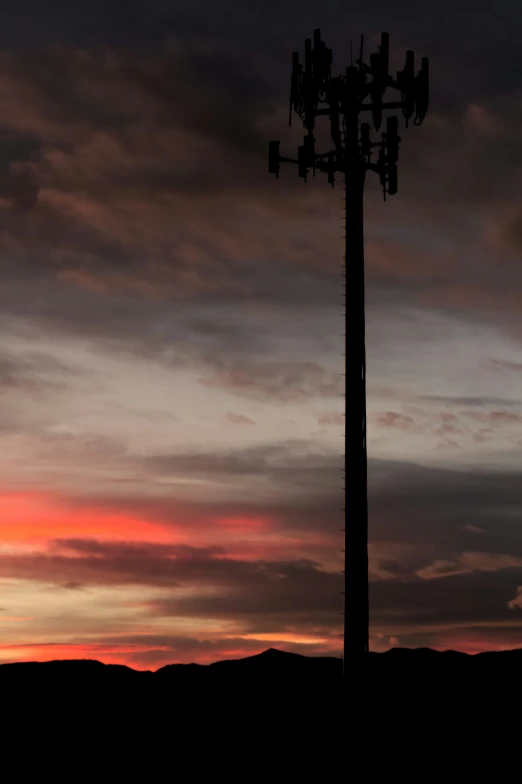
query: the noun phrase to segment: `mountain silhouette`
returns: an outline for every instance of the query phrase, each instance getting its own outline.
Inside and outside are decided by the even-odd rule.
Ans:
[[[125,665],[105,664],[96,660],[59,660],[44,662],[19,662],[0,665],[0,682],[24,679],[28,676],[53,676],[57,674],[79,678],[87,678],[92,682],[100,679],[113,681],[128,678],[157,683],[173,682],[182,684],[186,681],[228,681],[244,676],[277,678],[281,676],[290,681],[294,678],[309,681],[340,681],[343,672],[342,659],[333,657],[309,657],[299,654],[270,648],[261,653],[243,658],[222,660],[206,665],[193,663],[185,664],[177,663],[164,666],[154,672],[135,670]],[[415,683],[416,676],[421,678],[426,688],[431,680],[436,683],[438,675],[465,677],[467,673],[474,678],[479,674],[483,676],[494,670],[497,678],[510,677],[522,666],[522,649],[494,652],[487,652],[471,655],[450,650],[441,652],[426,648],[412,649],[394,648],[384,653],[369,653],[367,660],[367,667],[373,686],[386,684],[387,690],[394,687],[389,675],[400,675],[396,685],[402,689]]]
[[[215,678],[233,677],[237,675],[283,675],[292,677],[294,675],[301,677],[301,675],[324,677],[340,677],[342,673],[342,660],[331,657],[307,657],[299,654],[281,651],[277,649],[271,648],[259,654],[240,659],[221,660],[206,666],[206,675]],[[170,677],[178,672],[174,669],[185,666],[173,664],[163,667],[155,674],[164,677]],[[205,664],[199,666],[205,668]]]
[[[147,671],[139,671],[123,665],[105,664],[95,660],[60,660],[45,662],[32,662],[12,663],[0,665],[0,679],[7,677],[11,680],[16,677],[30,675],[54,675],[59,673],[68,676],[111,679],[123,677],[141,678],[155,676],[155,679],[161,678],[163,682],[175,680],[181,683],[186,680],[228,680],[237,676],[247,675],[258,676],[274,676],[283,675],[288,678],[295,676],[310,678],[340,678],[342,674],[342,660],[332,657],[310,657],[271,648],[261,653],[241,659],[221,660],[208,665],[175,663],[162,667],[155,672]]]

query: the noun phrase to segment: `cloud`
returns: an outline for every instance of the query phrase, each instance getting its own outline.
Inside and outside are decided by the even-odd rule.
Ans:
[[[278,266],[285,272],[284,258],[314,262],[317,271],[323,237],[318,235],[317,243],[295,243],[288,223],[266,235],[261,255],[274,259],[260,277],[254,270],[243,270],[244,282],[240,278],[245,256],[259,258],[260,246],[256,237],[277,212],[269,197],[266,167],[259,162],[266,157],[265,118],[277,111],[269,86],[248,57],[206,44],[194,45],[166,39],[155,53],[103,48],[93,51],[60,44],[31,55],[14,51],[3,52],[2,96],[10,108],[4,123],[4,154],[11,162],[18,155],[18,179],[26,177],[37,147],[42,185],[38,206],[30,216],[1,215],[3,251],[17,257],[19,275],[23,272],[27,285],[45,270],[61,281],[99,295],[111,293],[157,298],[180,298],[228,291],[244,296],[253,283],[290,294],[290,273],[282,288]],[[320,273],[306,284],[315,297],[321,289]],[[300,220],[300,209],[287,202],[288,217]],[[306,207],[309,197],[299,188],[299,202]],[[303,285],[292,275],[294,295]],[[237,221],[238,198],[243,219]]]
[[[144,612],[153,618],[220,619],[241,624],[242,633],[335,635],[339,620],[340,562],[341,492],[336,503],[328,489],[330,480],[326,475],[304,499],[297,486],[306,487],[321,465],[318,455],[308,455],[303,445],[295,444],[287,451],[257,450],[210,456],[200,456],[200,469],[214,474],[232,470],[263,471],[280,470],[294,492],[285,491],[282,501],[197,503],[179,504],[167,499],[81,499],[61,501],[63,521],[75,518],[74,532],[88,520],[92,522],[83,539],[66,537],[67,526],[44,530],[55,538],[48,547],[1,554],[0,573],[4,579],[30,580],[58,586],[144,586],[161,594],[144,595]],[[509,616],[502,614],[521,579],[522,543],[516,516],[522,502],[518,472],[448,471],[400,462],[369,460],[371,607],[374,634],[397,637],[404,645],[430,644],[457,627],[463,631],[471,625],[488,630],[490,642],[501,638]],[[249,515],[270,519],[262,528],[234,526]],[[96,534],[109,519],[108,533],[120,532],[122,541],[109,541]],[[324,455],[323,470],[335,480],[335,469]],[[155,541],[161,530],[181,541]],[[480,552],[476,549],[477,533],[470,526],[482,528]]]
[[[423,395],[419,398],[427,401],[444,403],[448,405],[474,406],[481,407],[485,407],[493,405],[514,406],[520,406],[520,400],[499,397],[475,396],[470,397],[466,396],[451,396]]]
[[[465,436],[472,431],[468,428],[462,427],[457,416],[453,413],[442,411],[429,411],[413,406],[405,406],[404,410],[409,412],[407,414],[394,411],[372,412],[368,415],[368,421],[371,428],[380,429],[394,429],[417,435],[442,436],[445,440],[439,443],[437,448],[460,446],[449,436]],[[415,418],[411,414],[415,414]]]
[[[522,558],[500,553],[495,554],[482,552],[467,552],[460,554],[454,561],[446,560],[438,560],[420,569],[416,572],[417,576],[425,580],[435,579],[454,575],[467,574],[476,571],[497,571],[505,569],[522,569]]]
[[[95,433],[80,433],[62,428],[55,427],[41,432],[35,445],[35,452],[43,450],[48,461],[52,460],[53,456],[67,460],[69,459],[91,461],[95,459],[99,461],[124,458],[127,453],[127,447],[120,439],[113,437]]]
[[[423,546],[429,543],[438,550],[439,558],[446,560],[456,553],[471,549],[464,544],[472,534],[462,530],[464,525],[472,524],[484,529],[484,539],[480,547],[491,553],[509,553],[515,557],[522,556],[522,540],[516,520],[522,511],[522,496],[519,472],[462,467],[456,470],[423,466],[405,462],[372,459],[368,462],[369,506],[372,540],[402,542]]]
[[[506,360],[492,359],[491,363],[494,367],[498,367],[516,371],[522,371],[522,363],[518,362],[514,362]]]
[[[34,580],[59,586],[68,585],[72,582],[86,586],[136,585],[170,589],[167,597],[145,599],[150,614],[156,617],[222,618],[245,624],[245,631],[276,632],[290,626],[303,628],[318,626],[328,628],[339,624],[341,576],[339,571],[329,572],[309,560],[265,561],[261,559],[250,561],[229,557],[223,547],[203,548],[161,545],[153,543],[115,543],[92,540],[63,540],[51,541],[48,552],[0,555],[0,575],[4,578]]]
[[[520,582],[520,568],[464,574],[454,574],[436,579],[409,581],[392,580],[373,582],[370,587],[370,595],[373,625],[383,634],[396,634],[405,646],[425,646],[466,648],[458,643],[473,635],[480,640],[480,649],[484,650],[512,642],[514,648],[520,644],[520,625],[508,606],[509,600],[513,597]]]
[[[2,54],[4,73],[1,88],[9,111],[4,119],[7,156],[37,157],[41,184],[38,206],[30,214],[1,216],[3,253],[13,260],[11,288],[5,295],[5,307],[36,311],[47,320],[71,321],[79,328],[101,330],[121,317],[117,309],[130,309],[128,299],[153,301],[227,298],[237,301],[332,304],[337,296],[338,251],[331,200],[324,189],[285,178],[277,186],[277,202],[266,169],[266,141],[274,129],[281,130],[286,111],[269,69],[258,65],[250,52],[206,40],[181,42],[168,36],[153,48],[98,45],[97,49],[64,43],[28,54],[13,49]],[[442,105],[430,118],[420,137],[409,136],[403,163],[406,199],[387,216],[374,203],[373,188],[368,206],[372,228],[367,247],[368,282],[376,297],[387,290],[396,308],[404,297],[423,297],[428,282],[437,307],[453,307],[469,296],[469,318],[517,288],[500,282],[493,293],[489,279],[481,295],[480,283],[466,293],[458,283],[468,268],[452,240],[441,253],[437,209],[450,232],[448,194],[463,199],[444,179],[450,172],[458,188],[469,188],[468,200],[485,189],[469,182],[469,171],[480,172],[474,157],[490,161],[492,153],[500,156],[497,129],[507,127],[505,144],[510,143],[517,116],[499,114],[499,107],[472,101],[462,105],[463,131],[455,117],[446,116]],[[390,233],[398,218],[411,227],[410,213],[422,201],[412,185],[425,174],[431,178],[429,213],[420,233],[430,242],[419,242],[410,230]],[[23,276],[25,292],[49,279],[53,284],[48,305],[29,296],[22,305],[14,281]],[[92,309],[95,299],[115,297],[120,308],[103,308],[97,326],[80,317],[82,308]],[[481,184],[504,180],[500,158],[492,163]],[[463,248],[470,245],[460,217],[457,228]],[[449,153],[459,170],[439,161]],[[478,279],[489,269],[481,266]],[[140,308],[133,308],[136,322]]]
[[[371,419],[380,427],[393,427],[405,430],[410,429],[414,422],[413,418],[396,412],[389,411],[387,412],[375,413],[371,415]]]
[[[501,138],[507,131],[506,127],[501,118],[483,105],[471,103],[467,105],[463,119],[463,125],[474,135],[490,137],[497,139]]]
[[[518,472],[477,470],[463,467],[459,470],[436,469],[399,462],[369,461],[370,566],[372,578],[370,589],[373,628],[381,634],[398,636],[404,646],[439,646],[473,650],[473,638],[479,650],[494,648],[501,644],[515,647],[520,644],[520,626],[514,622],[507,605],[519,584],[522,571],[522,542],[518,525],[522,504]],[[477,550],[477,528],[480,528],[480,551]]]
[[[468,412],[462,412],[467,416],[477,421],[493,425],[498,425],[518,423],[522,422],[522,415],[507,411],[497,411],[481,412],[472,411]]]
[[[343,388],[341,372],[327,371],[324,367],[312,362],[290,363],[266,362],[257,364],[244,362],[240,365],[232,365],[222,361],[220,368],[213,373],[201,378],[200,383],[207,387],[224,388],[238,395],[256,400],[269,398],[283,402],[299,402],[314,397],[341,397]]]
[[[167,524],[185,521],[189,531],[211,530],[216,520],[233,517],[258,517],[271,520],[272,530],[282,532],[293,530],[322,532],[335,538],[342,525],[343,490],[342,481],[343,456],[298,440],[263,446],[250,445],[240,449],[202,450],[128,458],[144,480],[137,492],[126,498],[115,489],[111,495],[96,490],[91,497],[83,492],[69,498],[72,508],[113,511],[117,509]],[[461,467],[452,470],[395,460],[376,459],[370,456],[368,464],[370,539],[374,546],[381,542],[424,548],[428,545],[436,549],[414,567],[419,568],[438,559],[451,560],[456,554],[476,550],[476,535],[465,527],[473,526],[481,529],[481,551],[522,556],[522,534],[516,521],[522,510],[522,483],[519,471]],[[228,491],[215,497],[213,492],[203,498],[200,491],[186,499],[170,491],[169,498],[149,494],[150,477],[162,477],[201,479]],[[238,497],[235,487],[242,487],[245,492]]]
[[[248,417],[232,412],[228,412],[227,417],[228,421],[234,424],[242,424],[253,425],[257,424],[255,421]]]
[[[508,602],[508,607],[511,609],[522,609],[522,586],[518,586],[516,590],[516,596]]]
[[[0,129],[0,197],[6,200],[6,205],[15,211],[24,212],[31,209],[36,205],[39,189],[39,167],[41,151],[41,140],[20,130],[10,130],[4,127]]]
[[[464,526],[464,530],[469,531],[476,533],[484,533],[483,529],[480,528],[471,524],[467,524]]]
[[[370,541],[368,546],[369,562],[369,582],[375,582],[399,579],[400,580],[411,580],[417,568],[429,558],[433,548],[429,545],[416,543],[385,541]]]
[[[147,493],[147,484],[138,493],[126,494],[126,488],[118,495],[117,488],[110,493],[96,492],[64,495],[60,505],[70,519],[78,515],[81,522],[91,520],[91,530],[87,530],[85,536],[99,537],[105,520],[114,520],[118,531],[126,524],[134,539],[147,538],[142,525],[155,526],[148,535],[149,539],[161,541],[181,540],[201,544],[223,544],[225,539],[230,552],[254,559],[260,555],[264,557],[287,557],[289,547],[293,555],[297,552],[325,563],[340,562],[340,557],[343,496],[340,482],[333,490],[318,486],[315,491],[291,493],[286,486],[281,493],[246,494],[238,499],[234,494],[205,498],[199,492],[188,499],[176,496],[172,493],[155,495]]]
[[[262,481],[265,493],[276,498],[282,490],[289,501],[300,498],[305,498],[317,503],[340,488],[339,477],[343,459],[341,454],[322,453],[314,448],[305,440],[295,440],[284,443],[259,446],[254,445],[240,449],[161,454],[133,458],[132,462],[150,475],[206,480],[218,483],[222,487],[223,483],[240,481],[246,491],[249,479]]]
[[[332,412],[334,413],[329,413],[319,416],[317,420],[319,424],[330,425],[345,425],[345,415],[340,413]]]
[[[77,370],[54,358],[36,351],[26,352],[21,355],[5,351],[0,353],[0,386],[7,389],[16,389],[32,391],[45,390],[46,387],[60,387],[63,379],[67,379],[76,375]]]

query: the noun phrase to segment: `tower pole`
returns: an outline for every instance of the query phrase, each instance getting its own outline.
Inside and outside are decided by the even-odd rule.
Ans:
[[[415,114],[414,124],[420,126],[427,112],[429,89],[429,66],[427,57],[422,58],[420,71],[414,75],[414,51],[407,50],[405,67],[393,78],[389,72],[389,35],[383,32],[378,52],[370,56],[370,66],[363,61],[363,37],[357,66],[351,64],[343,75],[333,77],[331,73],[332,53],[321,39],[320,30],[315,29],[313,39],[306,39],[304,67],[299,63],[299,52],[293,52],[290,98],[290,124],[293,110],[300,117],[307,132],[296,159],[282,157],[279,151],[280,141],[269,141],[269,171],[278,177],[281,161],[297,164],[299,176],[306,182],[309,172],[318,170],[328,174],[328,181],[333,187],[337,171],[343,175],[345,190],[345,278],[346,284],[345,343],[346,368],[345,409],[345,432],[344,619],[344,676],[359,670],[369,651],[368,518],[367,485],[365,311],[363,203],[366,170],[371,170],[378,174],[385,198],[397,192],[397,167],[399,143],[397,116],[388,117],[379,142],[370,140],[370,123],[358,124],[361,112],[370,112],[375,132],[381,129],[383,110],[401,110],[406,122]],[[314,132],[315,121],[318,116],[329,116],[333,148],[330,152],[316,153]],[[383,95],[389,87],[400,92],[400,101],[383,102]],[[372,162],[372,156],[375,148],[379,149],[378,161]]]
[[[344,624],[344,669],[364,658],[369,648],[368,544],[367,465],[366,434],[366,383],[364,254],[363,227],[363,205],[365,170],[363,161],[355,161],[345,173],[346,209],[345,283],[346,287],[345,336],[345,517],[344,577],[345,599]]]

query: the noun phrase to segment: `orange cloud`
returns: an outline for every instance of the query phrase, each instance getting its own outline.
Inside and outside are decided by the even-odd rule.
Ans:
[[[162,543],[178,543],[184,538],[174,526],[162,525],[130,514],[91,509],[83,510],[77,507],[69,508],[58,498],[49,493],[2,493],[0,497],[0,507],[2,511],[2,517],[0,521],[0,543],[25,543],[60,538],[77,537],[82,538],[93,537],[103,540],[122,540],[132,542],[147,540]]]
[[[273,521],[265,517],[243,516],[220,517],[216,518],[215,524],[235,531],[247,533],[258,533],[273,529]]]

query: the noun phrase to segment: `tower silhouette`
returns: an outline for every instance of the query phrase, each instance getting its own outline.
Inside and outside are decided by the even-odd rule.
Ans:
[[[361,41],[359,58],[339,76],[331,76],[332,52],[321,39],[320,30],[316,28],[312,39],[306,39],[304,67],[300,62],[298,52],[293,52],[290,100],[290,125],[293,111],[299,116],[307,133],[295,159],[280,156],[280,141],[269,141],[269,172],[279,176],[281,162],[297,163],[298,174],[306,182],[309,171],[322,171],[328,175],[328,182],[334,187],[336,172],[343,176],[345,191],[345,257],[343,271],[346,302],[345,321],[345,486],[344,611],[344,630],[343,671],[346,676],[349,667],[364,660],[369,650],[368,522],[367,485],[364,242],[363,202],[366,171],[370,170],[378,173],[384,196],[397,194],[397,166],[400,141],[397,116],[388,116],[380,141],[372,141],[369,122],[359,123],[361,112],[369,112],[375,133],[381,129],[384,110],[401,110],[407,126],[413,115],[415,125],[421,124],[427,112],[429,96],[429,61],[423,56],[420,71],[415,75],[414,51],[407,50],[404,68],[393,78],[389,72],[389,35],[383,32],[378,52],[370,55],[370,66],[363,62],[363,35]],[[317,116],[329,116],[333,149],[325,153],[316,153],[314,129]],[[400,100],[384,102],[383,97],[389,87],[400,92]],[[374,151],[378,151],[377,160],[372,162]]]

